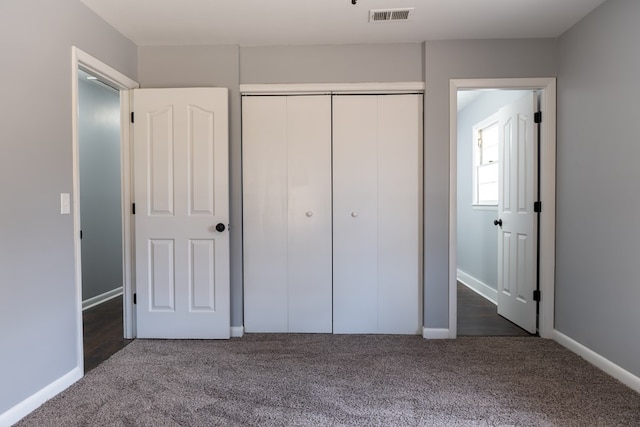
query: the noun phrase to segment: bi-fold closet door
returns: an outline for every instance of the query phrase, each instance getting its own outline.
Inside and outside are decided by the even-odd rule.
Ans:
[[[338,333],[363,333],[418,334],[422,323],[421,271],[422,161],[422,96],[415,94],[397,95],[335,95],[333,101],[333,332]]]
[[[243,96],[243,178],[245,330],[250,332],[417,333],[422,323],[421,264],[422,96],[417,94],[386,95]]]
[[[331,99],[329,95],[317,96],[255,96],[243,97],[243,201],[244,269],[244,320],[246,332],[332,332],[331,153]]]

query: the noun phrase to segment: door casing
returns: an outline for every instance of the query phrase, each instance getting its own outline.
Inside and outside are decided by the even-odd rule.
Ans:
[[[89,72],[116,89],[120,91],[121,137],[121,164],[122,178],[121,182],[122,212],[123,270],[124,318],[124,338],[135,338],[135,315],[133,309],[133,296],[134,290],[132,272],[133,258],[132,231],[131,227],[132,219],[130,206],[131,196],[131,169],[130,118],[130,90],[139,87],[138,83],[96,58],[73,46],[72,51],[71,77],[72,81],[72,166],[73,170],[72,207],[74,238],[74,272],[76,292],[77,355],[78,367],[84,370],[82,310],[81,242],[80,237],[80,211],[79,200],[80,190],[78,118],[78,71],[79,67]]]
[[[541,90],[541,101],[542,121],[540,129],[541,144],[539,154],[540,164],[540,190],[542,206],[540,217],[539,243],[540,247],[540,264],[539,277],[541,296],[539,308],[539,335],[544,338],[553,338],[554,325],[555,265],[555,205],[556,183],[556,78],[514,78],[510,79],[450,79],[450,167],[449,188],[450,192],[449,211],[449,338],[456,338],[457,334],[457,94],[458,90],[489,89]]]

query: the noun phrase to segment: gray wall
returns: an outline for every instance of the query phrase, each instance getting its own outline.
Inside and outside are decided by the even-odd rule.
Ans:
[[[474,125],[494,114],[502,107],[524,96],[527,91],[505,90],[498,91],[482,91],[480,96],[458,113],[457,136],[458,140],[457,151],[457,265],[458,269],[497,291],[498,233],[493,222],[497,217],[497,207],[473,207],[473,150],[475,143],[472,130]]]
[[[231,248],[231,326],[243,326],[242,238],[241,145],[241,115],[239,83],[314,83],[337,82],[404,81],[422,81],[422,51],[420,43],[409,44],[284,47],[259,47],[243,48],[232,46],[139,47],[139,81],[142,87],[173,87],[218,86],[230,88],[230,116]]]
[[[0,5],[0,50],[2,57],[0,76],[4,82],[0,114],[1,143],[0,168],[0,321],[1,350],[0,355],[0,414],[32,395],[78,366],[77,341],[78,312],[74,276],[73,224],[71,215],[60,215],[60,192],[72,193],[72,169],[71,46],[76,45],[133,78],[137,70],[136,46],[110,27],[77,0],[1,0]]]
[[[416,81],[423,81],[422,68],[422,50],[419,43],[406,43],[402,44],[380,44],[309,46],[242,47],[241,52],[241,83],[338,83]]]
[[[80,75],[78,87],[79,109],[78,117],[81,227],[83,233],[81,253],[82,257],[82,299],[86,300],[117,288],[123,286],[122,239],[121,183],[121,161],[120,138],[121,129],[119,92],[96,81],[87,80],[85,75]]]
[[[597,9],[559,39],[557,187],[556,329],[640,377],[640,289],[637,268],[640,251],[640,200],[638,196],[640,185],[640,148],[637,124],[640,111],[638,106],[640,63],[638,52],[640,4],[637,0],[610,0]]]
[[[526,40],[483,40],[429,41],[425,43],[425,81],[426,85],[425,108],[425,259],[425,327],[430,328],[448,328],[448,271],[449,177],[449,80],[456,78],[505,78],[528,77],[552,77],[556,75],[556,39],[530,39]]]

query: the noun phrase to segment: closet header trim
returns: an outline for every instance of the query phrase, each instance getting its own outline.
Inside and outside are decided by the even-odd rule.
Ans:
[[[331,83],[301,84],[240,84],[240,91],[241,95],[271,95],[300,94],[381,94],[408,93],[422,93],[425,89],[425,82],[371,82],[369,83]]]

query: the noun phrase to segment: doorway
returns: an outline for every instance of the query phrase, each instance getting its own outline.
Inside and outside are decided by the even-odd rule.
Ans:
[[[539,156],[541,163],[539,188],[542,210],[539,214],[539,238],[538,245],[540,249],[539,264],[535,266],[538,274],[540,295],[538,322],[538,333],[544,337],[550,337],[553,331],[553,298],[554,280],[553,276],[555,225],[555,79],[543,78],[535,79],[506,79],[452,80],[450,86],[450,121],[451,125],[450,158],[450,254],[449,287],[450,337],[458,336],[458,306],[459,278],[475,289],[473,294],[482,293],[481,300],[497,300],[497,286],[490,285],[497,282],[497,254],[495,250],[486,251],[484,246],[497,247],[498,234],[495,229],[499,223],[497,216],[497,199],[492,208],[491,203],[477,203],[478,199],[472,197],[470,188],[465,194],[463,180],[459,179],[461,174],[471,175],[473,164],[470,158],[471,150],[466,155],[466,159],[460,163],[458,154],[460,137],[458,124],[460,111],[464,109],[464,105],[459,106],[458,92],[466,92],[460,100],[460,104],[477,102],[490,91],[500,94],[504,97],[519,97],[524,91],[540,91],[540,103],[543,119],[539,127],[540,143]],[[459,216],[465,216],[465,211],[475,213],[484,226],[471,225],[475,242],[460,241],[469,238],[470,230],[460,223]],[[464,268],[474,270],[473,274],[464,274]],[[476,257],[470,256],[475,246]],[[478,275],[483,278],[474,282]],[[461,152],[460,157],[465,158],[465,153]],[[471,140],[471,133],[466,139]]]
[[[121,295],[123,271],[122,264],[121,164],[120,115],[119,91],[106,84],[96,77],[82,70],[78,70],[78,121],[81,230],[82,247],[81,251],[82,265],[82,289],[83,311]]]
[[[124,339],[123,322],[123,303],[122,196],[120,92],[90,73],[78,69],[78,114],[80,205],[81,270],[83,319],[84,369],[88,372],[130,342]]]
[[[527,332],[512,318],[503,317],[505,307],[499,307],[498,293],[501,285],[498,227],[496,223],[501,216],[499,205],[503,205],[500,188],[509,189],[500,178],[504,178],[508,161],[503,161],[504,153],[503,140],[507,139],[511,117],[504,112],[523,98],[536,101],[529,106],[531,116],[538,110],[537,101],[538,94],[532,90],[483,90],[459,90],[457,94],[458,101],[457,110],[457,162],[457,259],[458,335],[471,335],[528,336],[531,331]],[[526,185],[526,196],[533,195],[536,185],[533,179],[518,180]],[[535,264],[535,249],[526,262]],[[520,120],[521,124],[532,127],[533,123]],[[526,285],[533,285],[536,279],[532,276]],[[529,314],[535,328],[535,312]],[[534,237],[532,245],[536,245]]]
[[[138,87],[137,83],[95,58],[73,46],[72,51],[72,105],[73,205],[75,277],[77,308],[77,358],[79,368],[84,369],[83,308],[88,308],[91,304],[106,301],[118,295],[122,295],[120,309],[123,315],[119,320],[123,325],[123,338],[133,338],[134,322],[132,305],[133,289],[131,271],[131,216],[129,203],[131,199],[130,182],[129,108],[129,90]],[[89,205],[83,204],[81,193],[81,152],[80,142],[81,128],[79,111],[81,104],[80,78],[90,81],[81,83],[96,85],[88,87],[109,93],[112,109],[101,109],[106,105],[98,105],[96,111],[91,112],[97,122],[117,122],[117,126],[111,132],[118,141],[113,151],[117,150],[117,154],[109,153],[118,172],[111,171],[111,181],[119,181],[108,187],[116,194],[109,197],[114,204],[120,202],[116,209],[110,208],[110,226],[106,227],[100,222],[108,220],[98,218],[97,223],[90,226],[86,220],[97,220],[90,215],[81,218],[81,210],[91,211],[92,204],[100,205],[89,195],[93,192],[105,190],[104,182],[98,182],[91,191],[91,185],[88,181],[83,184],[89,191],[85,197],[89,201]],[[96,244],[92,255],[93,260],[83,255],[82,247],[83,227],[88,227],[93,239],[100,240],[99,234],[109,227],[109,233],[118,235],[110,245],[111,249],[108,254],[100,253],[105,245]],[[109,264],[119,266],[118,270],[107,275],[97,267],[90,266],[98,260],[110,258]],[[83,281],[89,282],[93,268],[97,270],[95,276],[105,280],[96,280],[104,283],[88,283],[83,298]],[[83,261],[89,264],[88,268],[83,272]],[[99,161],[91,167],[98,168],[102,166]],[[86,167],[91,162],[85,159]],[[103,205],[98,211],[106,209]],[[104,129],[98,133],[104,134]],[[102,153],[96,157],[106,155]]]

